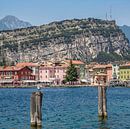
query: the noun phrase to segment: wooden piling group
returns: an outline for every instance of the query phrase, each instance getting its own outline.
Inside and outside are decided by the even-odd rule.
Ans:
[[[30,111],[31,125],[32,126],[37,127],[42,126],[42,98],[43,94],[39,91],[35,92],[33,92],[31,98]]]
[[[41,127],[42,125],[42,98],[43,94],[39,91],[35,92],[33,92],[31,97],[30,110],[30,115],[31,127]],[[106,93],[106,89],[108,89],[104,86],[98,86],[98,115],[99,117],[105,119],[103,118],[107,118],[107,104]]]
[[[106,118],[107,116],[107,105],[106,92],[106,87],[104,86],[98,86],[98,116],[102,118]]]

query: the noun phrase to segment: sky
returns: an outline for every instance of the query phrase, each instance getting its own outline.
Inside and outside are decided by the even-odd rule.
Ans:
[[[91,17],[96,18],[102,19],[106,19],[106,13],[107,15],[107,19],[117,20],[116,21],[119,26],[120,25],[129,25],[130,27],[130,14],[129,16],[130,10],[130,0],[0,0],[0,19],[7,15],[12,15],[17,17],[22,20],[30,22],[33,25],[40,25],[49,23],[54,21],[58,21],[68,19],[79,18],[79,19]],[[110,18],[110,15],[112,15],[112,18]]]

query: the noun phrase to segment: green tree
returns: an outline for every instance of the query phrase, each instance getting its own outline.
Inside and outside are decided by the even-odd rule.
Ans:
[[[72,60],[70,64],[70,65],[67,70],[66,75],[65,81],[67,82],[71,82],[72,84],[73,81],[77,81],[78,77],[77,69],[76,68],[72,63]]]
[[[95,59],[92,61],[100,62],[98,63],[105,62],[111,62],[123,60],[123,57],[122,57],[116,53],[112,52],[112,53],[103,52],[99,52],[99,53]]]
[[[0,66],[6,66],[6,61],[5,57],[4,57],[0,59]]]

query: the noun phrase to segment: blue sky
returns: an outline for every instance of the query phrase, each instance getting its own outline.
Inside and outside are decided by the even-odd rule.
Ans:
[[[110,7],[111,9],[112,15],[112,19],[114,19],[116,20],[118,25],[130,25],[130,14],[129,16],[130,10],[130,0],[0,0],[0,19],[7,15],[13,15],[19,18],[20,19],[27,21],[34,25],[39,25],[49,23],[53,21],[57,21],[66,19],[81,18],[85,18],[92,17],[96,18],[105,19],[106,17],[106,11],[108,15],[109,18],[110,14]]]

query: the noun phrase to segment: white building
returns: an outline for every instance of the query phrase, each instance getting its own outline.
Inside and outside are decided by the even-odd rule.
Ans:
[[[119,79],[119,65],[115,64],[113,64],[112,67],[112,79]]]

